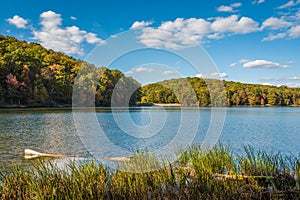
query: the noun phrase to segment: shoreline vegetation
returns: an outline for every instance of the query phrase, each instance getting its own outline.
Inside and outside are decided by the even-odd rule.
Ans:
[[[300,199],[300,159],[292,155],[284,155],[275,152],[271,153],[260,150],[255,150],[249,146],[244,147],[244,152],[236,154],[229,146],[217,145],[212,148],[205,148],[195,145],[179,154],[179,159],[174,163],[160,162],[150,153],[137,151],[131,160],[120,165],[117,170],[113,170],[93,161],[68,164],[68,170],[58,169],[51,161],[37,160],[33,164],[31,168],[23,168],[15,166],[13,173],[1,172],[0,195],[3,200],[8,199]],[[127,173],[123,169],[131,171],[145,170],[143,173]]]
[[[127,106],[120,106],[120,108],[125,107],[123,108],[148,107],[189,107],[194,108],[192,107],[199,108],[248,108],[255,108],[274,107],[296,107],[296,108],[300,107],[300,105],[280,105],[282,106],[276,105],[268,105],[270,104],[262,105],[241,105],[235,106],[237,105],[227,106],[197,106],[199,105],[193,106],[185,106],[181,104],[177,103],[138,103],[138,104]],[[58,108],[65,109],[72,108],[72,105],[63,105],[49,106],[45,106],[17,105],[2,105],[1,107],[0,105],[0,110],[11,109],[33,109],[37,108],[46,109],[60,109]],[[100,108],[98,109],[105,108],[113,108],[110,106],[92,106],[88,107],[82,107],[85,108]]]
[[[125,76],[120,70],[112,70],[102,66],[97,66],[52,50],[48,50],[37,43],[30,43],[18,40],[12,37],[0,35],[0,107],[67,107],[74,103],[79,106],[85,106],[108,107],[113,103],[117,106],[127,106],[159,104],[164,106],[180,104],[184,106],[217,107],[246,106],[300,106],[300,88],[289,88],[285,86],[270,86],[255,84],[250,84],[221,80],[204,79],[193,77],[174,79],[164,81],[143,86],[133,78]],[[115,98],[112,98],[114,89],[117,84],[119,88],[115,94]],[[77,91],[75,101],[72,102],[73,91]],[[128,95],[135,91],[131,96],[127,105],[123,104],[128,101]],[[77,74],[81,74],[80,78],[76,80]]]

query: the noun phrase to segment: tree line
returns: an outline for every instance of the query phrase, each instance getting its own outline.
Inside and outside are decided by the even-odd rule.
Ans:
[[[46,107],[69,106],[75,101],[76,105],[81,106],[109,106],[112,104],[116,106],[122,106],[139,104],[164,103],[180,103],[187,106],[257,106],[261,105],[278,106],[296,106],[300,105],[300,88],[289,88],[285,86],[280,87],[255,84],[248,84],[236,82],[196,78],[185,78],[168,80],[143,86],[131,77],[126,77],[123,73],[118,70],[113,70],[103,67],[97,67],[84,61],[68,56],[62,53],[46,49],[37,43],[30,43],[18,40],[12,37],[0,35],[0,107],[9,106],[42,106]],[[76,98],[72,97],[74,89],[76,92]]]
[[[195,78],[185,78],[168,80],[144,86],[141,90],[142,94],[141,103],[180,103],[184,105],[211,106],[300,106],[300,88],[289,88],[285,86],[278,87],[276,86],[269,86],[257,84],[250,84],[221,80],[213,80],[194,77]],[[189,87],[194,89],[192,91],[185,85],[190,85]],[[191,102],[191,97],[188,96],[193,96],[194,99]]]

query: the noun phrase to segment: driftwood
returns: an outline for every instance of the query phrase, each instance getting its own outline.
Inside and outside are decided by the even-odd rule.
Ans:
[[[225,174],[213,173],[210,175],[214,178],[219,179],[217,180],[224,179],[239,180],[250,179],[271,179],[274,177],[270,176],[253,176],[245,175],[229,174]],[[196,174],[195,169],[194,169],[190,167],[177,167],[176,169],[177,171],[182,170],[183,170],[189,173],[191,177],[197,178]]]

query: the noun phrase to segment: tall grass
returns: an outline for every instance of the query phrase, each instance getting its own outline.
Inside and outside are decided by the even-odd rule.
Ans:
[[[251,147],[245,147],[245,152],[238,154],[234,154],[229,146],[218,145],[208,150],[200,146],[194,146],[181,153],[179,158],[175,163],[169,164],[157,160],[154,156],[147,153],[136,153],[132,161],[121,164],[118,170],[111,170],[100,164],[92,161],[83,163],[69,163],[67,170],[58,169],[51,161],[34,163],[32,168],[22,169],[16,166],[11,174],[0,173],[3,183],[0,187],[0,194],[2,199],[300,199],[300,163],[299,158],[278,153],[268,153],[264,151],[256,151]],[[138,173],[142,169],[145,173]]]

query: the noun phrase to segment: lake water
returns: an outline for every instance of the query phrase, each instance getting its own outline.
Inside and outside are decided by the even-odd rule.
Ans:
[[[186,144],[201,143],[206,138],[210,125],[213,131],[215,127],[222,127],[218,142],[232,145],[233,149],[238,151],[248,144],[257,149],[265,149],[269,151],[278,151],[288,154],[300,155],[300,108],[280,107],[248,108],[224,108],[220,109],[202,108],[198,109],[162,108],[140,107],[142,108],[132,108],[127,112],[121,108],[113,112],[109,109],[98,108],[95,113],[88,111],[77,111],[73,113],[71,109],[0,109],[0,165],[5,167],[15,163],[25,164],[29,162],[24,159],[24,149],[29,148],[40,152],[55,153],[84,157],[89,156],[91,151],[93,155],[108,157],[108,156],[127,156],[137,149],[147,149],[151,152],[160,151],[166,152],[165,147],[175,148]],[[222,114],[226,114],[224,124],[220,121],[215,122]],[[93,121],[92,117],[96,118],[97,124]]]

